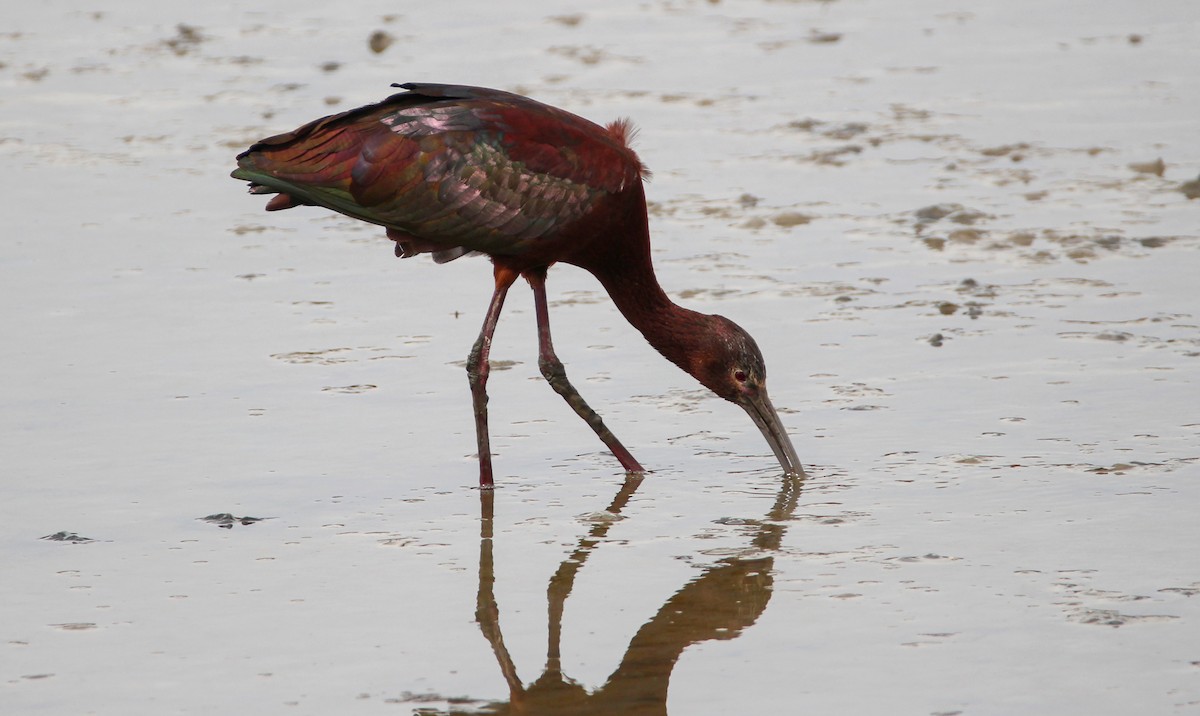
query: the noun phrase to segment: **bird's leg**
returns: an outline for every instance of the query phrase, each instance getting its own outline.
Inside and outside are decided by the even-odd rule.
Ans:
[[[640,464],[605,425],[602,419],[586,402],[568,380],[564,366],[555,353],[551,341],[545,285],[546,268],[523,272],[533,289],[539,341],[539,366],[544,377],[557,393],[561,395],[578,415],[583,418],[629,473],[645,473],[644,468]]]
[[[492,489],[494,485],[488,426],[486,383],[490,371],[489,356],[492,339],[507,292],[519,273],[496,265],[494,272],[495,288],[481,332],[468,357],[466,365],[472,395],[477,437],[477,443],[480,472],[480,489]]]

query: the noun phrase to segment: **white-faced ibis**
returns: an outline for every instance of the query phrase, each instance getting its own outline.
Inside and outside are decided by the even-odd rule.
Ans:
[[[539,368],[549,383],[600,437],[628,473],[645,472],[569,382],[551,343],[545,286],[547,269],[562,261],[586,269],[600,281],[620,311],[660,353],[718,395],[743,407],[764,435],[786,474],[803,473],[797,454],[766,392],[764,360],[752,336],[727,318],[690,311],[673,303],[661,288],[652,267],[643,179],[649,174],[629,145],[631,125],[622,119],[603,127],[573,114],[512,93],[475,87],[410,83],[384,101],[315,120],[291,132],[263,139],[238,156],[233,178],[249,181],[251,194],[276,194],[265,207],[269,211],[314,204],[385,228],[399,258],[429,252],[439,264],[469,253],[486,253],[494,264],[494,291],[481,332],[467,360],[476,426],[481,488],[493,486],[486,394],[491,340],[509,287],[522,275],[534,291],[539,340]]]

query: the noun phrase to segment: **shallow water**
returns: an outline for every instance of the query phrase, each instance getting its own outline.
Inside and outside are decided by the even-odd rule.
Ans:
[[[512,713],[655,713],[1154,714],[1200,712],[1200,521],[1200,462],[1197,150],[1199,19],[1190,1],[1015,3],[980,8],[930,1],[540,3],[434,6],[365,2],[350,16],[323,2],[187,8],[132,0],[103,7],[51,2],[11,9],[0,37],[0,139],[7,224],[0,250],[4,322],[0,555],[0,710],[6,713]],[[657,266],[664,286],[686,306],[731,316],[755,335],[769,363],[771,393],[810,473],[802,485],[782,480],[753,424],[655,355],[584,272],[561,266],[549,279],[556,346],[574,382],[652,474],[633,483],[540,378],[529,292],[513,290],[496,338],[490,407],[500,489],[481,507],[464,361],[492,286],[486,261],[396,261],[380,231],[308,208],[268,215],[228,174],[235,154],[256,139],[386,95],[390,81],[459,81],[520,91],[600,121],[633,116],[647,165]]]

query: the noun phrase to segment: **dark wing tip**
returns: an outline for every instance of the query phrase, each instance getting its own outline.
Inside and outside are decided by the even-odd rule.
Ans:
[[[427,96],[449,96],[448,90],[458,89],[460,86],[436,83],[405,82],[403,83],[391,83],[391,87],[407,90],[410,92]]]
[[[502,98],[520,97],[506,91],[474,86],[438,83],[406,82],[404,83],[391,83],[391,87],[407,90],[411,94],[415,94],[428,97],[455,99]]]

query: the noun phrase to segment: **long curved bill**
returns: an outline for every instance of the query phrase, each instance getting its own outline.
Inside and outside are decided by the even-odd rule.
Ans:
[[[801,477],[805,475],[796,451],[766,391],[765,386],[761,386],[755,397],[745,397],[738,402],[746,411],[764,436],[787,475]]]

